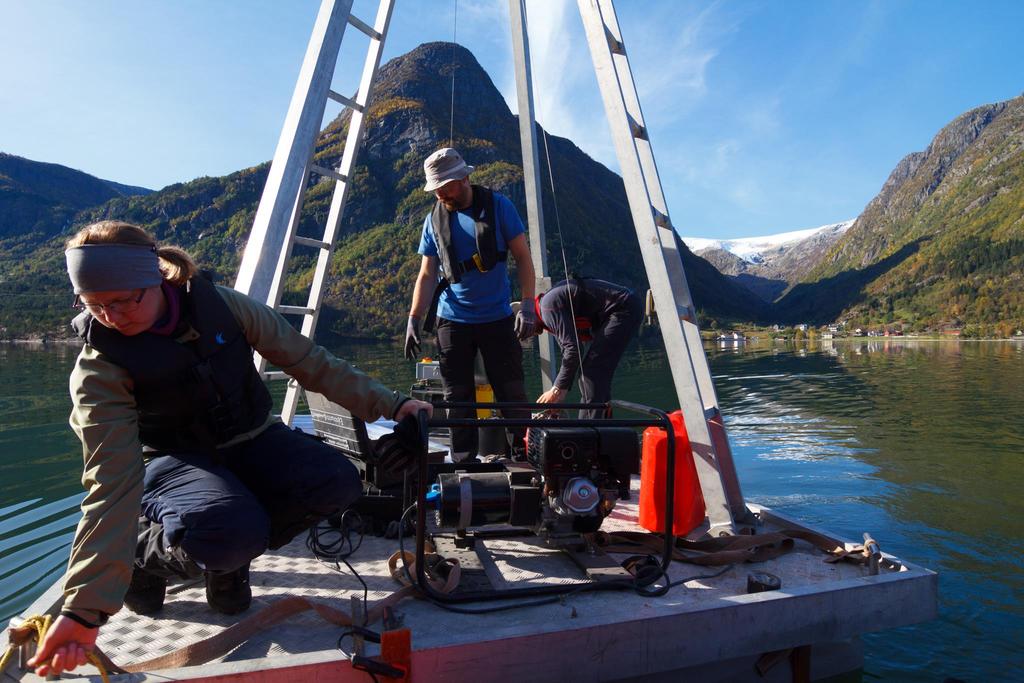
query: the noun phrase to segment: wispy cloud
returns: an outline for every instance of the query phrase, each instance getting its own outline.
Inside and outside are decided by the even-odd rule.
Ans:
[[[781,106],[782,102],[780,96],[776,94],[770,94],[745,102],[743,107],[738,110],[737,122],[747,136],[764,137],[774,135],[779,131],[782,126]]]
[[[643,9],[620,6],[618,16],[642,106],[649,123],[655,117],[660,125],[676,124],[695,108],[709,92],[708,68],[719,52],[719,46],[734,34],[737,18],[731,13],[721,11],[716,3],[691,12],[678,3],[654,7],[646,2]],[[613,168],[618,166],[582,25],[574,3],[548,0],[528,0],[530,45],[534,70],[535,107],[538,120],[552,133],[570,137],[593,157]]]
[[[767,200],[765,190],[749,160],[762,138],[775,135],[781,127],[781,100],[775,93],[743,94],[744,99],[723,109],[721,101],[730,98],[731,85],[726,75],[714,75],[715,60],[731,45],[749,11],[718,3],[695,5],[674,2],[640,7],[619,2],[618,17],[645,118],[650,127],[665,193],[678,199],[681,208],[714,195],[725,205],[752,210]],[[571,139],[589,155],[617,172],[618,164],[585,35],[575,2],[564,0],[527,0],[528,25],[536,118],[549,133]],[[505,0],[481,2],[472,18],[460,8],[460,37],[491,22],[508,22]],[[510,55],[492,75],[513,111],[517,111],[515,76]],[[724,116],[721,125],[708,124],[709,117]]]
[[[719,44],[732,33],[731,22],[723,21],[721,13],[717,11],[717,3],[713,3],[691,16],[679,16],[680,7],[674,5],[671,16],[663,11],[647,15],[639,25],[629,27],[631,33],[645,38],[630,46],[634,61],[657,66],[636,77],[639,94],[646,109],[673,113],[677,118],[690,109],[706,95],[708,90],[707,69],[719,52]]]

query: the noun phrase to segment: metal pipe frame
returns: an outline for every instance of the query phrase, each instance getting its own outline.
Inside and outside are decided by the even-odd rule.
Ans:
[[[417,414],[420,436],[420,450],[417,469],[416,518],[415,583],[428,599],[441,603],[458,603],[513,599],[562,593],[584,590],[606,590],[636,587],[634,583],[623,580],[595,581],[583,581],[575,583],[502,590],[478,591],[467,591],[456,595],[441,593],[432,587],[426,574],[425,550],[426,538],[426,500],[428,469],[428,442],[429,426],[436,422],[427,418],[425,410]],[[670,581],[667,573],[672,561],[674,542],[673,530],[675,462],[675,437],[673,427],[667,413],[658,409],[629,402],[612,400],[610,405],[627,410],[650,414],[652,418],[644,420],[604,420],[598,421],[564,420],[509,420],[515,423],[521,422],[536,425],[551,425],[553,421],[566,426],[576,426],[577,422],[591,427],[595,421],[608,426],[621,422],[631,422],[649,426],[660,426],[667,431],[667,445],[664,548],[661,563],[662,574],[667,586]]]

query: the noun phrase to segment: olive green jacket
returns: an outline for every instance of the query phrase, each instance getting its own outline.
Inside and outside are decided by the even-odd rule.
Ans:
[[[82,517],[77,529],[64,582],[64,609],[92,623],[100,623],[120,608],[132,575],[143,486],[144,468],[142,446],[139,440],[133,381],[128,372],[87,344],[80,353],[69,381],[73,405],[69,423],[82,442],[84,463],[82,482],[87,492],[81,505]],[[392,415],[404,397],[347,364],[295,330],[283,317],[264,305],[230,288],[216,287],[239,324],[249,344],[268,361],[298,381],[305,388],[325,395],[368,422]],[[262,426],[221,445],[227,446],[253,438],[280,419],[270,414]]]

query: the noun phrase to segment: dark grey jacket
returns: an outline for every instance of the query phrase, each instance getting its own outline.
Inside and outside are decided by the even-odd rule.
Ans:
[[[539,298],[537,305],[537,315],[546,330],[556,338],[562,351],[562,363],[554,383],[557,388],[567,390],[571,387],[580,363],[580,353],[579,342],[585,342],[600,336],[603,327],[613,315],[629,313],[635,294],[631,289],[614,283],[592,278],[579,278],[557,283]]]

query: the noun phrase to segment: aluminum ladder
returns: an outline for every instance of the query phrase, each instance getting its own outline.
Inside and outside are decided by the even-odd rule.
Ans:
[[[690,293],[647,130],[612,0],[577,0],[616,151],[643,260],[653,296],[674,383],[682,411],[705,503],[712,536],[736,533],[736,522],[747,524],[753,522],[741,492],[697,322],[695,307]]]
[[[367,108],[380,61],[393,7],[393,0],[381,0],[372,26],[351,14],[352,0],[325,0],[321,4],[242,260],[234,288],[268,305],[281,313],[302,315],[301,334],[313,338],[321,308],[326,277],[345,206],[349,185],[348,178],[354,168],[362,137]],[[328,99],[335,100],[351,110],[348,133],[340,164],[337,168],[324,168],[313,163],[314,150]],[[345,31],[349,25],[370,38],[359,86],[355,97],[349,98],[330,89],[338,65],[338,57]],[[310,174],[332,179],[335,184],[326,225],[321,240],[311,239],[295,235]],[[280,300],[288,262],[295,244],[318,252],[314,274],[305,306],[281,305]],[[290,380],[280,417],[289,424],[295,413],[300,387],[282,371],[266,372],[266,361],[256,354],[255,363],[265,378]]]

